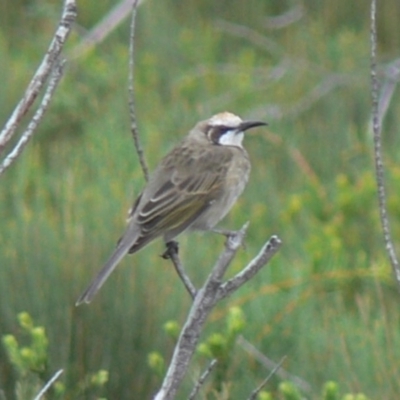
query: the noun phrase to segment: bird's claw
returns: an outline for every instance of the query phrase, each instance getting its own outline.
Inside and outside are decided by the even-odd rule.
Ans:
[[[170,260],[172,256],[178,254],[179,252],[179,243],[176,241],[170,241],[166,243],[166,248],[165,252],[161,255],[162,258],[168,260],[169,258]]]

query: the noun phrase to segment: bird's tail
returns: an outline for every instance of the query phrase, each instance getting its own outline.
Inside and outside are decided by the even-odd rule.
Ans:
[[[121,240],[118,244],[114,252],[97,275],[92,281],[76,302],[76,306],[77,306],[83,303],[90,303],[95,295],[105,282],[110,275],[114,270],[122,259],[128,252],[131,247],[136,240],[137,234],[132,235],[129,228]]]

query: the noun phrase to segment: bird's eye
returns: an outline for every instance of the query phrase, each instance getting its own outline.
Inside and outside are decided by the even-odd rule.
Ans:
[[[219,128],[220,136],[221,136],[229,131],[231,128],[224,126],[220,126]]]
[[[231,128],[224,126],[215,126],[211,127],[208,133],[208,136],[211,141],[215,144],[219,144],[221,136],[222,136],[231,129]]]

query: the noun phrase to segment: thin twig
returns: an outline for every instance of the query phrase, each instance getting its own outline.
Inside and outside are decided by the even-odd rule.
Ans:
[[[76,20],[77,12],[75,0],[65,0],[64,6],[60,22],[47,51],[41,63],[33,77],[23,97],[18,104],[0,134],[0,153],[12,137],[22,118],[29,110],[40,92],[53,68],[60,54],[66,40],[71,30],[72,24]]]
[[[130,34],[129,59],[129,84],[128,88],[129,96],[129,107],[131,123],[131,130],[133,137],[136,150],[145,180],[148,181],[149,175],[147,164],[144,157],[144,153],[140,142],[138,129],[136,120],[135,103],[134,96],[135,98],[134,79],[134,51],[135,29],[135,23],[136,19],[137,9],[138,0],[135,0],[133,4],[132,10],[132,14]]]
[[[40,105],[36,111],[29,124],[25,131],[14,148],[7,156],[0,165],[0,175],[18,158],[29,141],[32,137],[36,129],[43,117],[51,101],[57,87],[62,77],[63,73],[63,68],[65,64],[65,60],[63,60],[57,64],[54,69],[47,88]]]
[[[219,287],[217,296],[219,300],[226,297],[231,294],[250,279],[272,258],[274,254],[278,251],[282,244],[281,240],[276,236],[272,236],[269,240],[263,247],[257,256],[240,272]]]
[[[176,271],[181,280],[192,299],[196,297],[197,290],[191,281],[184,268],[179,256],[178,247],[178,242],[174,241],[169,241],[171,242],[166,243],[167,249],[161,256],[165,259],[170,259],[173,264]]]
[[[253,391],[248,399],[249,400],[256,400],[257,397],[260,392],[263,388],[268,382],[272,377],[279,369],[286,358],[286,356],[285,355],[270,373],[258,387]]]
[[[377,77],[377,69],[376,52],[377,42],[376,19],[376,0],[371,0],[371,67],[372,105],[374,144],[374,153],[379,206],[380,216],[386,250],[387,250],[392,267],[397,283],[400,289],[400,266],[396,256],[391,236],[390,225],[387,213],[386,198],[386,193],[384,183],[384,168],[381,147],[381,125],[379,115],[378,97],[379,93],[379,87]]]
[[[277,363],[269,358],[255,347],[253,344],[246,340],[243,336],[239,336],[237,340],[237,344],[239,345],[255,359],[266,368],[270,370],[276,369]],[[307,393],[311,393],[312,391],[311,385],[308,382],[301,378],[288,372],[285,369],[281,368],[276,371],[277,376],[282,379],[291,381],[303,391]]]
[[[246,26],[224,20],[216,20],[216,28],[222,31],[230,34],[234,36],[242,38],[246,38],[252,44],[262,49],[268,51],[272,55],[280,58],[284,56],[284,52],[283,48],[274,41],[268,37],[264,35],[260,34],[256,31]]]
[[[206,379],[211,372],[214,367],[217,363],[217,359],[213,359],[210,363],[206,370],[204,372],[199,378],[196,383],[193,389],[188,398],[188,400],[194,400],[200,389],[204,383]]]
[[[63,369],[61,369],[55,373],[52,377],[41,390],[38,394],[34,399],[35,400],[40,400],[42,397],[56,380],[58,379],[60,375],[64,372]]]
[[[81,56],[106,39],[128,16],[131,10],[132,5],[135,0],[122,0],[111,9],[107,13],[96,25],[86,32],[79,44],[75,47],[72,50],[69,54],[73,59]],[[138,5],[140,5],[144,0],[139,0]]]

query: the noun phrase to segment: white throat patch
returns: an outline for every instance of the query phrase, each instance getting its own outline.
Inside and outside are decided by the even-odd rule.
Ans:
[[[244,133],[242,132],[238,132],[237,130],[233,129],[229,130],[220,137],[218,142],[221,145],[233,146],[242,147],[242,142],[244,137]]]

